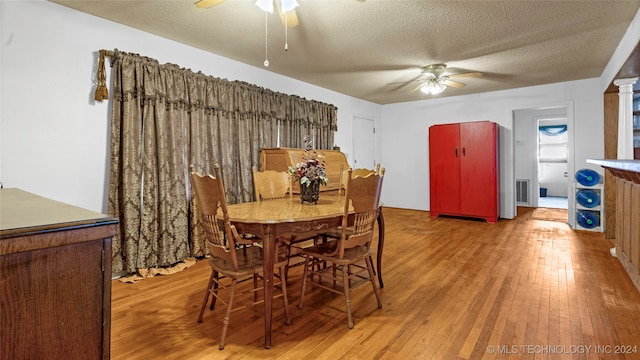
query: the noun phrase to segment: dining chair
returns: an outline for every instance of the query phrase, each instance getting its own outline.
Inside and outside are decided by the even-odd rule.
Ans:
[[[255,196],[257,201],[265,201],[285,198],[288,197],[292,199],[292,180],[291,175],[287,172],[283,172],[271,170],[258,171],[255,166],[252,168],[254,183]],[[292,248],[292,244],[300,244],[304,242],[308,245],[316,239],[316,233],[306,236],[293,235],[287,236],[282,236],[278,238],[284,253],[287,259],[287,266],[285,270],[285,279],[288,279],[288,271],[290,267],[302,265],[304,260],[299,254],[296,249]]]
[[[286,198],[287,196],[292,197],[292,183],[291,176],[285,171],[275,171],[273,170],[257,171],[255,165],[252,169],[253,175],[255,196],[257,201]]]
[[[382,307],[381,297],[374,278],[371,243],[373,238],[373,231],[377,216],[384,172],[384,168],[377,173],[373,173],[366,176],[351,177],[352,170],[348,170],[349,175],[346,189],[340,237],[305,248],[300,249],[305,258],[303,278],[299,308],[302,309],[307,285],[313,285],[343,295],[345,300],[349,328],[353,328],[354,324],[350,294],[352,289],[367,282],[371,283],[378,305],[378,309]],[[350,214],[350,205],[354,210]],[[326,263],[333,266],[321,266]],[[341,276],[336,274],[339,269]]]
[[[210,254],[208,261],[211,268],[211,273],[197,321],[202,322],[204,311],[210,295],[213,295],[210,306],[210,310],[214,309],[217,299],[227,306],[220,339],[219,350],[224,349],[226,335],[232,310],[236,310],[243,307],[233,308],[235,297],[243,293],[254,293],[253,305],[263,302],[257,300],[257,292],[263,287],[258,287],[258,278],[263,272],[263,257],[262,246],[252,246],[258,239],[243,239],[229,220],[224,186],[218,165],[214,165],[214,176],[196,173],[192,164],[190,174],[191,186],[194,194],[196,210],[199,222],[203,231]],[[278,271],[275,277],[279,280],[274,286],[280,289],[283,300],[286,324],[290,324],[286,283],[283,278],[287,261],[286,257],[278,256],[275,262],[275,267]],[[253,286],[248,290],[236,293],[239,284],[248,280],[253,280]],[[227,299],[220,295],[220,290],[227,290],[229,294]],[[217,216],[220,211],[222,215],[222,221],[218,220]]]
[[[352,178],[366,176],[370,174],[380,174],[381,169],[380,167],[380,163],[377,163],[375,169],[361,168],[353,169],[349,168],[342,172],[341,183],[339,189],[346,191],[349,179]],[[322,241],[326,242],[328,238],[340,238],[341,234],[341,227],[339,227],[334,229],[330,229],[324,232],[318,234],[318,239],[322,239]],[[351,172],[348,171],[351,170]]]

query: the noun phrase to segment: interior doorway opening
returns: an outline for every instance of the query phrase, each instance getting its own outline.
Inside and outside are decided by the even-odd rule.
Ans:
[[[558,118],[542,118],[538,120],[537,137],[537,177],[539,190],[538,195],[538,207],[551,208],[568,209],[568,195],[569,187],[568,164],[568,131],[566,117]]]
[[[568,195],[571,189],[570,175],[573,171],[572,132],[572,110],[568,105],[516,109],[513,113],[513,148],[515,191],[515,206],[520,207],[569,209],[572,205],[572,200]],[[563,133],[558,136],[540,135],[541,126],[547,131]]]

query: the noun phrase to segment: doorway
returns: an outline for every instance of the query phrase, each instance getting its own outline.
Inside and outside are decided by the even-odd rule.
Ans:
[[[537,143],[538,143],[537,160],[537,165],[538,171],[537,175],[539,190],[538,207],[551,208],[568,209],[568,195],[569,189],[568,164],[568,131],[566,117],[556,118],[551,118],[543,117],[538,120]]]
[[[370,119],[354,116],[353,121],[353,133],[358,135],[353,137],[353,169],[360,168],[374,169],[376,164],[375,163],[375,121]]]
[[[570,186],[568,174],[572,172],[571,131],[567,105],[543,108],[534,108],[514,110],[513,133],[514,146],[513,151],[515,184],[515,207],[551,207],[568,209],[569,202],[567,196]],[[562,132],[561,136],[540,135],[542,125],[544,130]]]

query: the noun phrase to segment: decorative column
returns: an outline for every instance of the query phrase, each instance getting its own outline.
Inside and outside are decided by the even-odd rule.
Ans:
[[[614,85],[619,86],[619,107],[618,130],[618,140],[617,159],[624,160],[634,160],[633,143],[633,86],[639,78],[635,78],[621,79],[614,80]]]

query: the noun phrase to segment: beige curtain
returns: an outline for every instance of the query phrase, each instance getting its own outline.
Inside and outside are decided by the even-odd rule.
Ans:
[[[190,256],[203,256],[206,251],[203,239],[197,236],[188,180],[189,164],[194,164],[197,171],[211,174],[214,162],[220,164],[229,203],[251,201],[254,197],[251,168],[259,165],[259,148],[276,147],[280,135],[280,146],[300,147],[304,135],[313,134],[317,149],[330,149],[333,145],[333,134],[336,129],[337,113],[335,106],[275,92],[246,83],[229,81],[190,71],[173,64],[159,64],[157,60],[115,50],[111,62],[113,69],[110,181],[108,211],[120,219],[118,235],[113,239],[113,271],[134,273],[143,268],[171,266]]]

